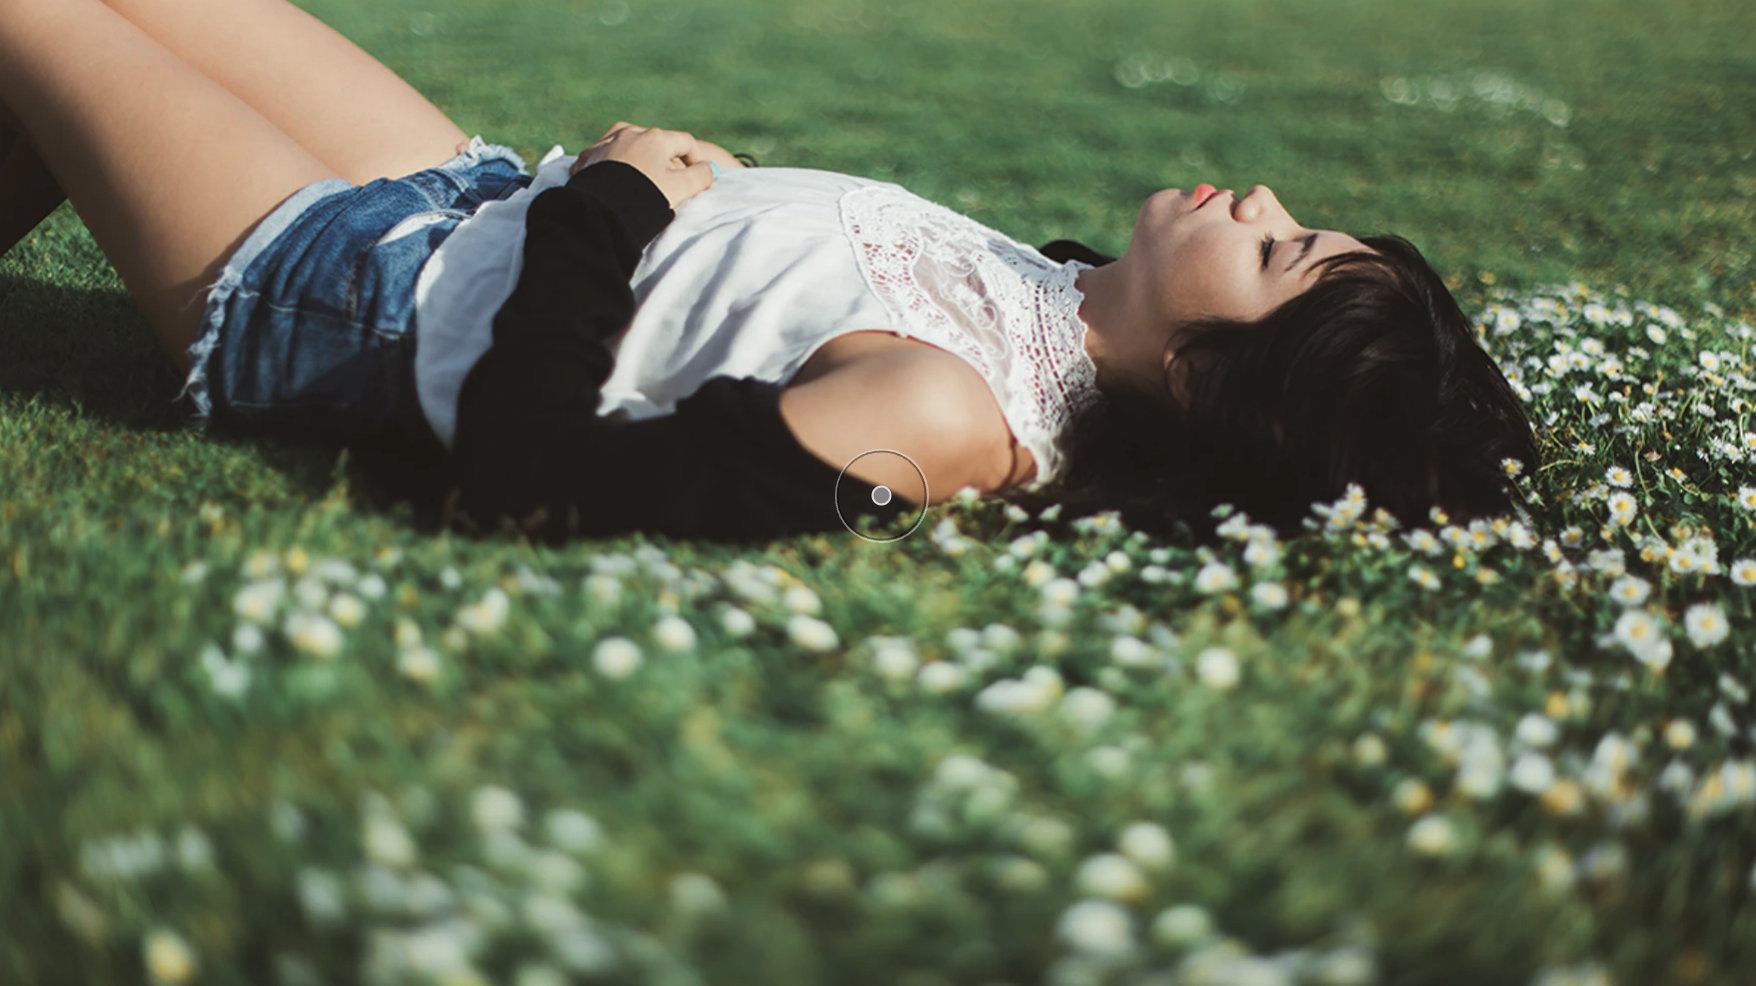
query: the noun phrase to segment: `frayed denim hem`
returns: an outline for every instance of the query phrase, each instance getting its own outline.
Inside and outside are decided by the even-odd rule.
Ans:
[[[515,165],[520,173],[528,173],[528,168],[523,158],[512,149],[502,145],[486,143],[480,135],[471,137],[471,142],[464,152],[439,167],[445,170],[460,171],[472,168],[488,160],[503,159]]]
[[[300,189],[278,206],[261,221],[228,260],[215,283],[208,286],[202,330],[187,352],[191,360],[191,367],[184,386],[174,400],[180,400],[186,394],[193,400],[197,412],[187,423],[188,430],[203,430],[210,424],[212,410],[207,374],[209,358],[217,347],[229,299],[242,284],[244,274],[262,252],[311,206],[332,195],[352,190],[355,186],[343,179],[334,178],[317,181]]]
[[[201,331],[187,351],[191,366],[184,385],[174,402],[188,395],[195,405],[195,413],[187,423],[187,430],[204,430],[210,426],[213,411],[208,370],[213,353],[220,348],[221,334],[234,292],[244,289],[245,274],[265,250],[308,210],[330,196],[355,190],[357,186],[343,179],[331,178],[306,185],[278,206],[251,232],[224,265],[216,281],[208,286]],[[464,151],[436,168],[456,176],[491,160],[503,160],[516,166],[520,173],[529,173],[523,158],[508,146],[486,143],[479,134],[474,136]]]

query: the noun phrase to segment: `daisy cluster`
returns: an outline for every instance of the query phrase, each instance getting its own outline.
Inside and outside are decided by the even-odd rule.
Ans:
[[[853,863],[825,853],[803,867],[802,886],[858,902],[867,921],[954,903],[981,912],[995,895],[1040,899],[1058,954],[1043,976],[1050,986],[1112,983],[1370,984],[1379,981],[1383,950],[1368,924],[1337,918],[1332,933],[1307,947],[1263,953],[1217,926],[1215,901],[1178,880],[1184,834],[1128,792],[1168,780],[1190,804],[1219,795],[1230,781],[1222,757],[1177,756],[1156,733],[1171,709],[1235,708],[1286,701],[1288,668],[1332,631],[1268,640],[1295,618],[1333,629],[1336,641],[1367,639],[1436,603],[1468,627],[1462,638],[1428,635],[1411,645],[1385,695],[1406,687],[1433,699],[1408,721],[1374,713],[1372,728],[1348,732],[1341,760],[1381,795],[1388,851],[1431,863],[1472,859],[1490,841],[1509,842],[1537,891],[1587,907],[1629,886],[1636,844],[1661,816],[1744,831],[1756,813],[1756,734],[1746,654],[1756,492],[1730,468],[1756,449],[1735,426],[1755,385],[1740,354],[1720,344],[1749,339],[1716,309],[1686,321],[1677,311],[1574,286],[1496,297],[1475,324],[1551,447],[1541,478],[1505,473],[1518,484],[1516,515],[1457,524],[1436,508],[1428,526],[1404,529],[1360,489],[1312,507],[1308,537],[1283,543],[1268,526],[1222,504],[1221,543],[1192,549],[1151,545],[1111,513],[1076,519],[1072,538],[964,533],[1028,519],[1017,507],[982,500],[966,489],[925,538],[899,546],[929,564],[947,563],[1001,595],[1018,616],[981,625],[875,633],[833,619],[818,589],[778,564],[679,564],[664,550],[645,544],[570,573],[533,571],[527,564],[466,577],[453,564],[411,565],[396,548],[365,560],[261,550],[219,575],[205,563],[184,571],[184,582],[228,595],[232,631],[196,648],[202,686],[223,701],[243,702],[264,688],[325,693],[310,673],[349,664],[405,687],[439,687],[471,656],[505,650],[562,615],[585,616],[578,658],[604,687],[638,689],[668,658],[739,643],[824,656],[860,703],[901,718],[947,708],[964,725],[907,793],[901,836],[928,860],[877,868],[862,879]],[[723,913],[727,894],[712,877],[686,870],[667,882],[670,908],[649,922],[616,921],[658,878],[634,851],[616,866],[616,848],[581,801],[539,814],[511,779],[447,797],[418,786],[395,801],[368,792],[357,819],[358,856],[343,860],[305,836],[307,809],[277,802],[269,826],[300,861],[291,892],[313,928],[367,937],[360,973],[369,983],[514,982],[523,986],[604,975],[640,982],[697,982],[682,935],[675,930]],[[99,889],[180,873],[185,880],[213,873],[217,855],[207,833],[192,825],[133,831],[85,841],[77,873],[54,884],[60,918],[85,940],[139,936],[143,963],[158,983],[193,982],[203,962],[190,929],[128,911]],[[1578,954],[1539,973],[1538,986],[1598,982],[1608,975],[1597,958]],[[321,982],[326,971],[310,955],[278,958],[283,983]],[[486,963],[505,942],[540,944],[510,970]],[[1526,610],[1543,615],[1537,640],[1493,616]],[[1042,776],[1017,751],[1051,751]],[[1519,833],[1493,830],[1506,817],[1531,820]]]
[[[319,939],[357,937],[365,943],[358,965],[347,979],[377,986],[408,984],[559,986],[583,977],[623,976],[637,981],[682,986],[702,982],[687,962],[654,934],[591,912],[590,901],[601,882],[613,881],[604,861],[632,850],[618,845],[591,814],[561,805],[536,813],[516,791],[488,782],[451,801],[425,786],[410,787],[395,801],[374,790],[364,794],[355,829],[357,854],[329,865],[300,864],[292,880],[298,908]],[[174,865],[189,874],[214,869],[213,852],[200,831],[186,826],[171,844],[152,829],[88,842],[82,853],[82,883],[60,880],[54,899],[65,923],[94,945],[109,939],[108,918],[93,897],[139,884]],[[670,933],[684,940],[727,911],[727,896],[716,879],[685,869],[669,876],[665,911]],[[142,960],[152,983],[172,986],[199,981],[203,958],[184,930],[153,923],[141,935]],[[276,799],[261,824],[264,835],[304,856],[321,854],[307,809]],[[273,954],[276,980],[289,986],[328,982],[336,972],[304,949],[285,947]],[[484,968],[485,957],[496,947],[520,955],[506,979]]]
[[[231,608],[236,619],[227,648],[212,640],[203,645],[198,659],[213,694],[243,702],[265,660],[278,653],[326,666],[356,651],[360,633],[375,641],[389,620],[399,674],[412,681],[431,685],[439,678],[448,656],[464,654],[474,644],[503,635],[516,600],[563,596],[560,582],[521,565],[499,585],[468,594],[463,576],[451,565],[439,570],[438,589],[467,597],[441,626],[426,626],[402,612],[424,598],[412,584],[404,583],[397,600],[386,601],[387,584],[381,571],[360,572],[353,563],[337,558],[314,559],[297,546],[284,552],[256,551],[243,564]],[[649,636],[649,645],[668,652],[694,648],[698,637],[691,623],[677,615],[680,606],[720,587],[720,580],[699,569],[685,575],[656,548],[645,544],[633,555],[604,555],[591,560],[592,573],[580,582],[580,594],[588,605],[611,609],[625,602],[624,578],[640,571],[662,586],[652,600],[658,617]],[[822,652],[836,649],[840,642],[832,626],[817,617],[822,605],[815,593],[779,568],[734,561],[723,574],[725,592],[736,600],[786,612],[786,637],[800,648]],[[640,667],[642,646],[625,635],[599,639],[593,651],[593,665],[608,678],[625,677]],[[719,626],[731,638],[745,637],[757,628],[753,616],[734,602],[721,608]],[[183,581],[192,586],[208,580],[211,566],[199,562],[185,570]],[[400,563],[401,551],[388,548],[374,562],[388,569]]]
[[[1118,578],[1182,587],[1239,608],[1246,583],[1249,606],[1262,613],[1284,609],[1300,590],[1322,585],[1307,576],[1290,585],[1286,577],[1348,547],[1398,568],[1425,593],[1469,592],[1529,576],[1612,609],[1613,629],[1596,637],[1597,646],[1621,651],[1661,675],[1684,640],[1694,652],[1720,653],[1733,631],[1725,594],[1756,586],[1756,555],[1741,554],[1722,567],[1715,527],[1746,536],[1756,528],[1756,487],[1740,482],[1746,457],[1756,457],[1756,434],[1739,423],[1756,407],[1745,395],[1756,388],[1741,353],[1717,346],[1681,347],[1700,338],[1747,340],[1756,330],[1706,304],[1698,333],[1671,307],[1604,296],[1575,283],[1514,298],[1501,290],[1476,320],[1476,332],[1503,353],[1495,357],[1548,445],[1550,472],[1541,485],[1558,493],[1558,503],[1549,506],[1516,459],[1501,466],[1523,492],[1514,515],[1455,523],[1438,507],[1429,512],[1430,525],[1406,530],[1384,509],[1371,510],[1364,489],[1351,483],[1341,500],[1314,504],[1303,526],[1322,535],[1314,555],[1307,544],[1282,544],[1272,529],[1223,504],[1215,510],[1221,535],[1241,546],[1235,557],[1203,547],[1189,555],[1166,548],[1143,550],[1139,531],[1064,575],[1040,558],[1051,542],[1041,530],[1013,539],[991,565],[998,572],[1020,571],[1027,585],[1042,588],[1044,622],[1055,626],[1079,590],[1097,588]],[[1116,542],[1126,533],[1114,512],[1079,519],[1073,526],[1089,542]],[[952,516],[934,530],[934,543],[953,556],[980,542],[961,534]],[[1705,503],[1690,518],[1676,510],[1685,496]],[[1681,605],[1665,597],[1680,592],[1697,597]],[[1663,386],[1679,376],[1690,381],[1686,390]],[[1024,520],[1023,510],[1005,505],[1008,519]],[[1693,460],[1718,468],[1689,468]]]

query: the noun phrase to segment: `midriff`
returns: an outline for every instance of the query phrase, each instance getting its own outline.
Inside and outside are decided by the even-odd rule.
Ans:
[[[923,340],[899,335],[890,330],[859,330],[832,338],[819,347],[785,386],[789,387],[827,376],[853,365],[883,359],[891,364],[893,372],[907,374],[914,359],[939,362],[958,367],[957,374],[967,381],[968,406],[978,429],[994,436],[994,446],[1003,450],[995,474],[1007,474],[1006,488],[1035,477],[1036,466],[1033,454],[1015,438],[985,380],[966,360]]]

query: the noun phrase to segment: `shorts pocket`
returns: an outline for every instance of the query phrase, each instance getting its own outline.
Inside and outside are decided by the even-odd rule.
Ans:
[[[421,268],[443,241],[470,213],[464,210],[440,209],[412,214],[395,223],[357,255],[350,271],[346,288],[344,311],[347,319],[371,330],[400,332],[406,329],[414,305],[413,288]]]
[[[367,252],[419,232],[427,227],[451,220],[461,221],[471,215],[468,211],[456,209],[443,209],[412,215],[402,220],[386,232],[369,248]]]

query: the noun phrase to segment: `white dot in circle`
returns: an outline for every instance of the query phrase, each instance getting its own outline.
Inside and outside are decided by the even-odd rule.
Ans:
[[[881,506],[886,505],[890,502],[891,496],[891,492],[886,486],[876,486],[873,491],[872,496],[872,501],[877,505]]]

